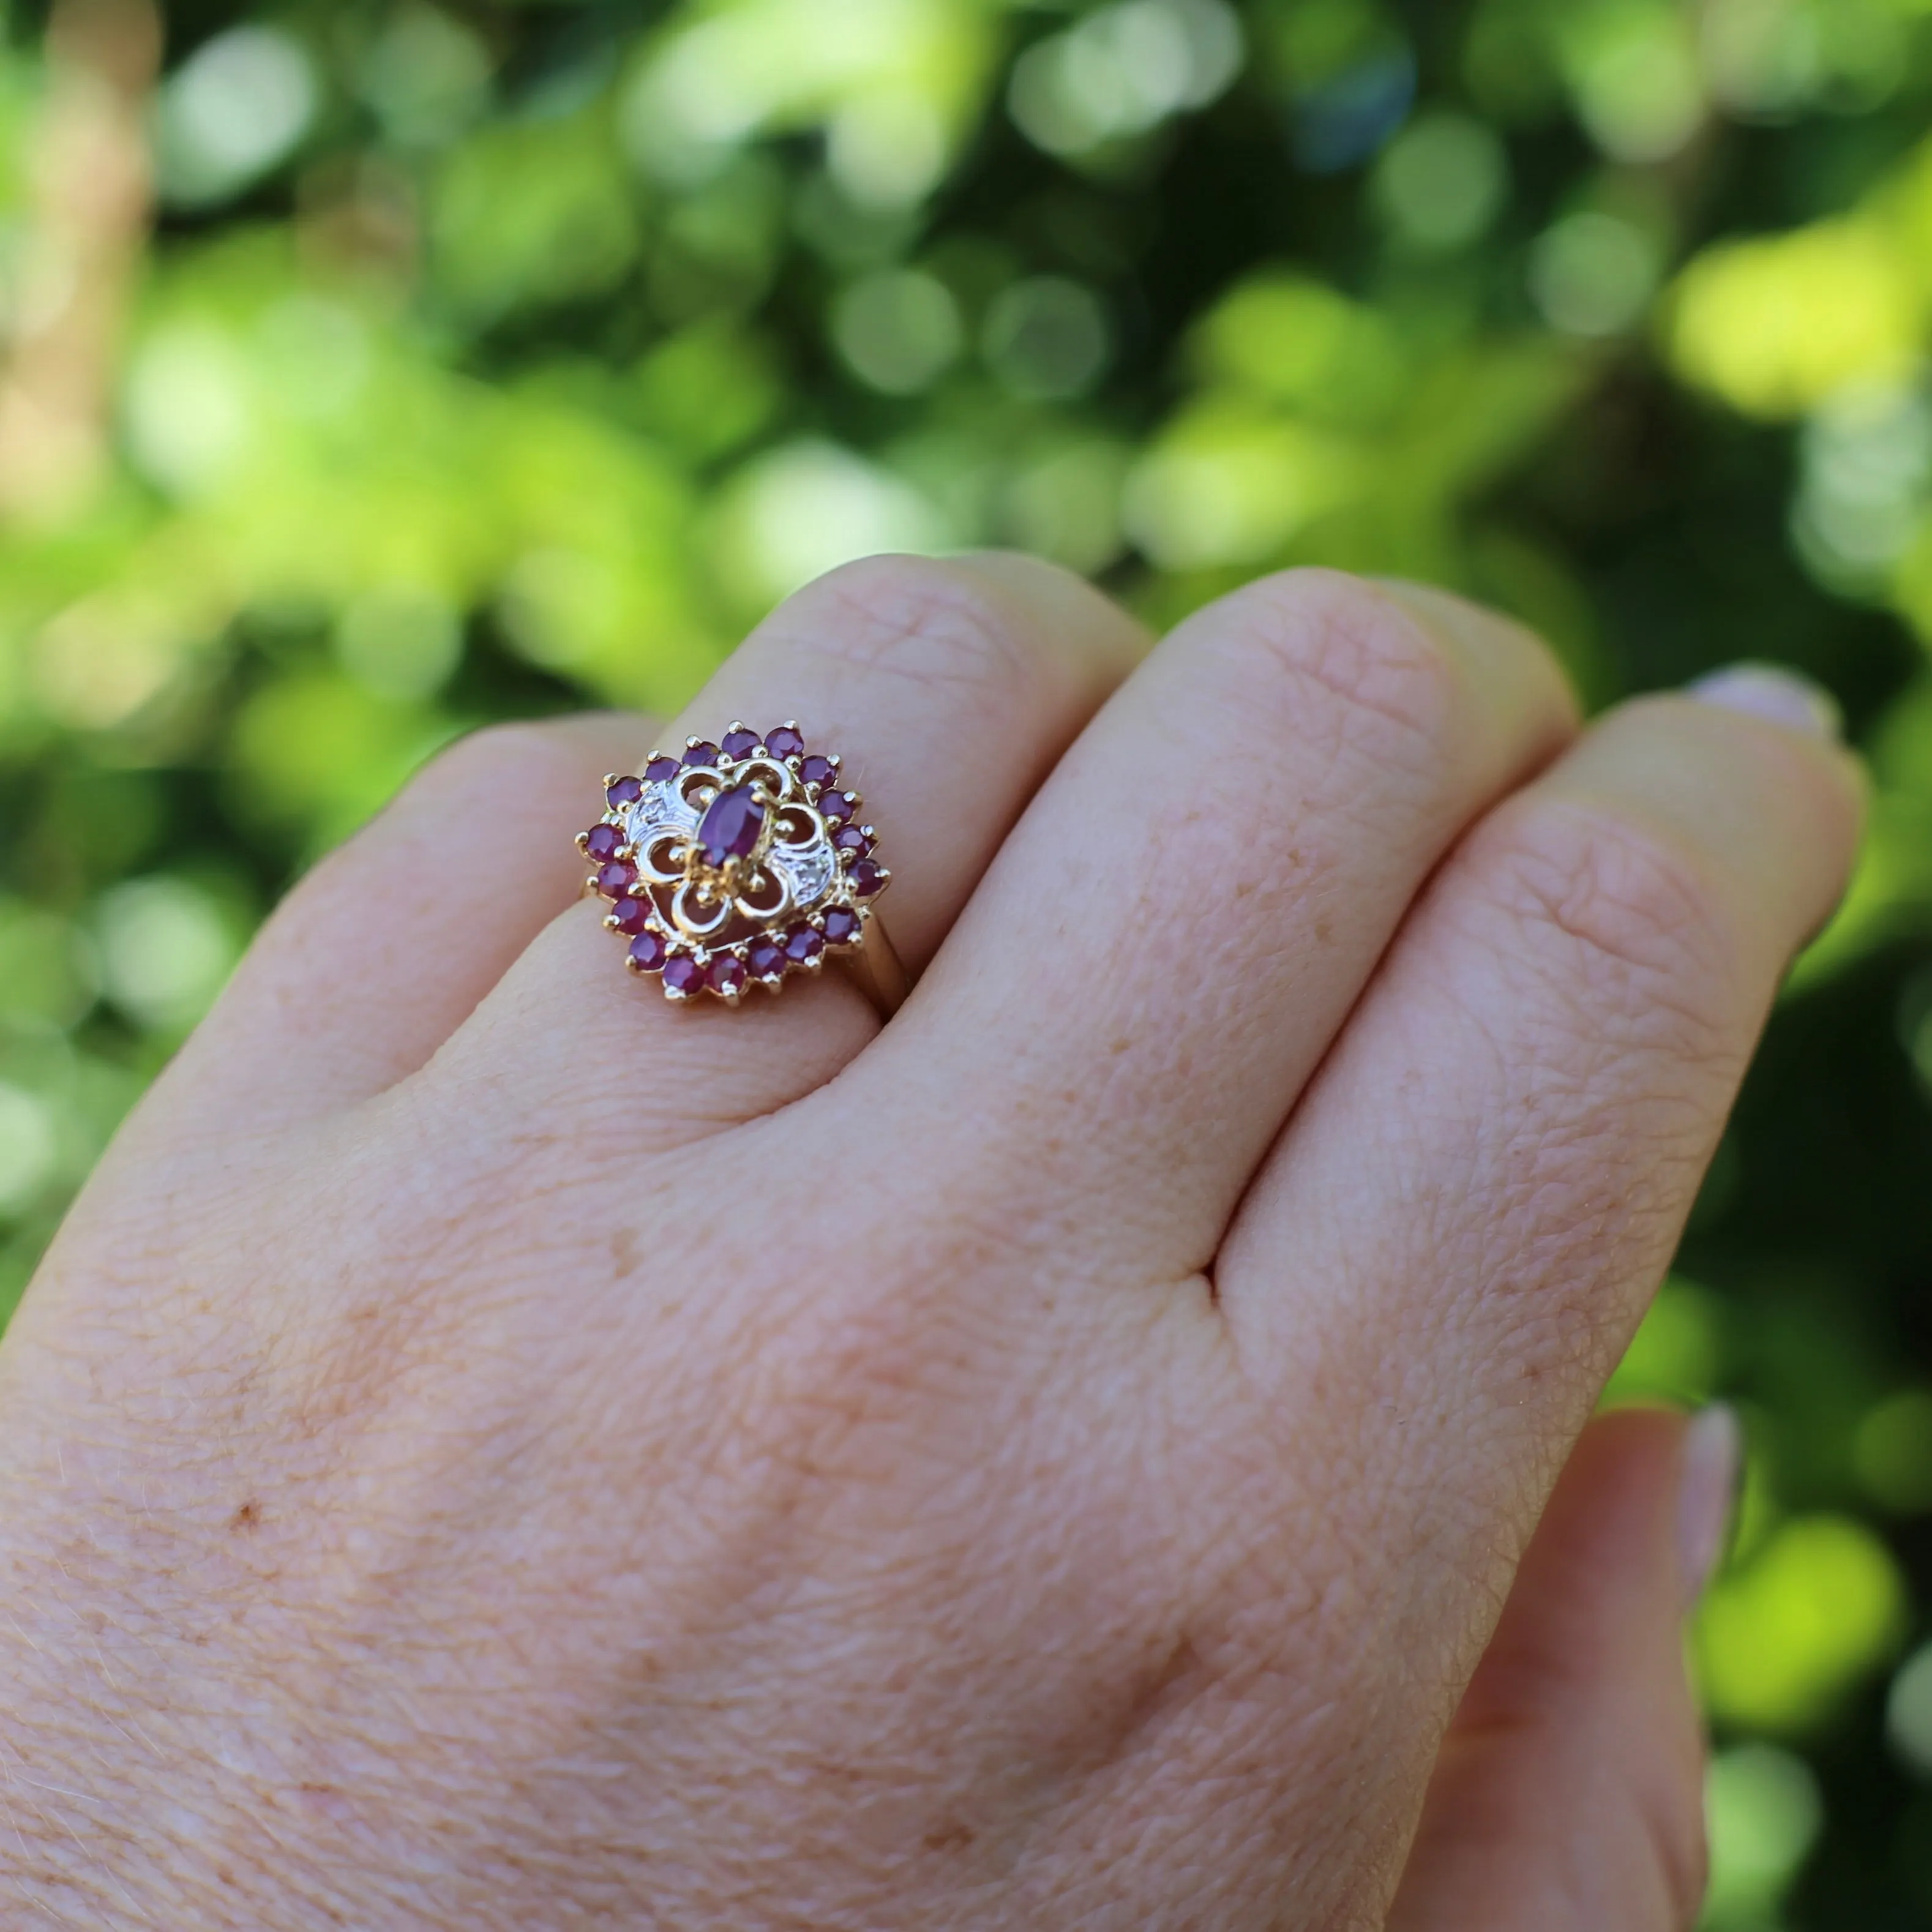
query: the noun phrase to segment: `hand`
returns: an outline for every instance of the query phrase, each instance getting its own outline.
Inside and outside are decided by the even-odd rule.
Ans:
[[[1690,1924],[1699,1883],[1698,1738],[1679,1660],[1681,1424],[1659,1414],[1597,1425],[1522,1562],[1573,1444],[1668,1258],[1785,964],[1840,891],[1859,807],[1850,760],[1762,681],[1627,705],[1583,734],[1552,659],[1522,631],[1440,594],[1304,572],[1256,584],[1194,616],[1149,657],[1132,622],[1074,579],[1014,559],[854,566],[781,610],[664,738],[794,716],[848,757],[898,880],[884,908],[919,988],[888,1029],[836,974],[734,1012],[676,1010],[624,975],[570,850],[608,770],[631,768],[653,734],[605,717],[487,733],[456,748],[297,890],[87,1190],[0,1353],[8,1923],[214,1928],[1265,1928],[1633,1932]]]

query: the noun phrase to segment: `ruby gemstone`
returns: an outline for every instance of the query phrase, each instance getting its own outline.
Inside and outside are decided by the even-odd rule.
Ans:
[[[680,994],[692,995],[702,990],[706,981],[705,969],[691,955],[679,954],[669,958],[662,970],[666,987]]]
[[[836,850],[861,856],[868,854],[872,850],[874,842],[861,828],[848,824],[841,828],[835,835],[832,842]]]
[[[794,931],[787,940],[784,950],[787,956],[793,963],[804,965],[820,957],[824,949],[824,938],[817,930],[809,926],[802,926]]]
[[[705,741],[691,746],[684,754],[682,764],[686,768],[716,766],[719,756],[718,747]]]
[[[652,910],[650,902],[642,898],[627,897],[617,901],[613,916],[616,931],[633,937],[640,934],[645,931]]]
[[[752,972],[760,979],[770,979],[782,974],[788,962],[784,947],[777,940],[766,935],[754,938],[747,948],[747,957]]]
[[[850,819],[856,808],[856,802],[850,794],[834,790],[824,792],[818,801],[818,808],[827,821],[835,824],[842,824]]]
[[[708,975],[709,982],[712,990],[723,996],[742,993],[748,982],[748,976],[745,963],[729,952],[718,956],[712,961]]]
[[[801,768],[800,776],[806,784],[822,785],[830,783],[836,776],[837,765],[836,761],[824,757],[814,755],[805,760]]]
[[[882,890],[886,881],[886,875],[882,868],[870,859],[862,859],[852,866],[849,875],[854,890],[861,898],[872,898]]]
[[[682,766],[676,758],[664,756],[652,758],[646,767],[645,776],[652,783],[668,783],[676,778]]]
[[[590,859],[601,865],[610,860],[625,843],[623,834],[617,827],[605,824],[594,826],[587,835],[585,850]]]
[[[861,916],[849,908],[836,908],[826,913],[824,920],[824,935],[827,943],[834,945],[850,944],[859,938],[862,925]]]
[[[638,878],[635,865],[627,860],[614,860],[603,866],[597,874],[597,889],[604,896],[614,899],[625,896]]]
[[[766,748],[774,758],[782,760],[803,754],[806,742],[800,733],[789,726],[782,726],[767,734],[764,741]]]
[[[647,930],[639,935],[630,949],[630,957],[641,970],[655,973],[664,970],[670,950],[662,935]]]
[[[748,858],[757,849],[766,825],[766,809],[749,786],[731,788],[721,791],[710,805],[698,830],[698,841],[706,862],[714,868],[722,868],[729,860]]]
[[[725,755],[735,760],[742,759],[757,750],[760,742],[757,734],[748,730],[740,728],[728,734],[722,741],[722,748]]]
[[[612,808],[620,809],[636,803],[642,798],[643,785],[635,776],[625,776],[617,778],[608,790],[607,798]]]

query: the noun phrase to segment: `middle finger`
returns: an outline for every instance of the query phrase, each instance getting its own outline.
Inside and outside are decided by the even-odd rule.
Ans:
[[[1014,833],[928,974],[924,997],[860,1071],[862,1078],[916,1081],[950,1097],[949,1135],[975,1143],[952,1171],[992,1177],[1008,1208],[1024,1203],[1064,1227],[1058,1203],[1078,1202],[1082,1237],[1154,1276],[1180,1277],[1208,1265],[1233,1208],[1430,871],[1475,817],[1552,758],[1576,730],[1574,703],[1552,658],[1526,631],[1442,593],[1304,570],[1252,584],[1190,619],[1154,653],[1071,750]]]

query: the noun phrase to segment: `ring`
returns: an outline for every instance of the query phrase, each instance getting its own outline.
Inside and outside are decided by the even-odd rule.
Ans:
[[[876,856],[877,829],[860,822],[860,796],[843,789],[838,756],[811,754],[795,722],[761,735],[736,722],[717,743],[693,737],[681,755],[653,754],[640,775],[608,778],[604,818],[576,842],[595,867],[585,888],[611,904],[604,925],[629,940],[628,970],[660,980],[667,998],[681,1004],[712,995],[736,1007],[754,984],[776,994],[794,974],[820,972],[830,958],[846,964],[886,1017],[903,1001],[908,985],[874,907],[892,876]]]

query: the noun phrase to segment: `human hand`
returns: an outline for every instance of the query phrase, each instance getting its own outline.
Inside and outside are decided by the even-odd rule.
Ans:
[[[726,666],[674,736],[791,716],[848,756],[898,875],[884,913],[920,987],[890,1028],[835,974],[742,1010],[676,1010],[622,974],[568,842],[651,735],[642,721],[597,718],[488,733],[454,750],[296,891],[87,1189],[0,1352],[9,1922],[108,1927],[1342,1928],[1630,1932],[1689,1924],[1699,1884],[1698,1744],[1677,1634],[1722,1487],[1666,1415],[1586,1420],[1667,1261],[1786,962],[1840,890],[1859,808],[1850,761],[1762,682],[1628,705],[1582,734],[1552,661],[1518,628],[1442,595],[1304,572],[1255,584],[1194,616],[1148,658],[1132,622],[1074,579],[1014,558],[854,566],[800,594]]]

